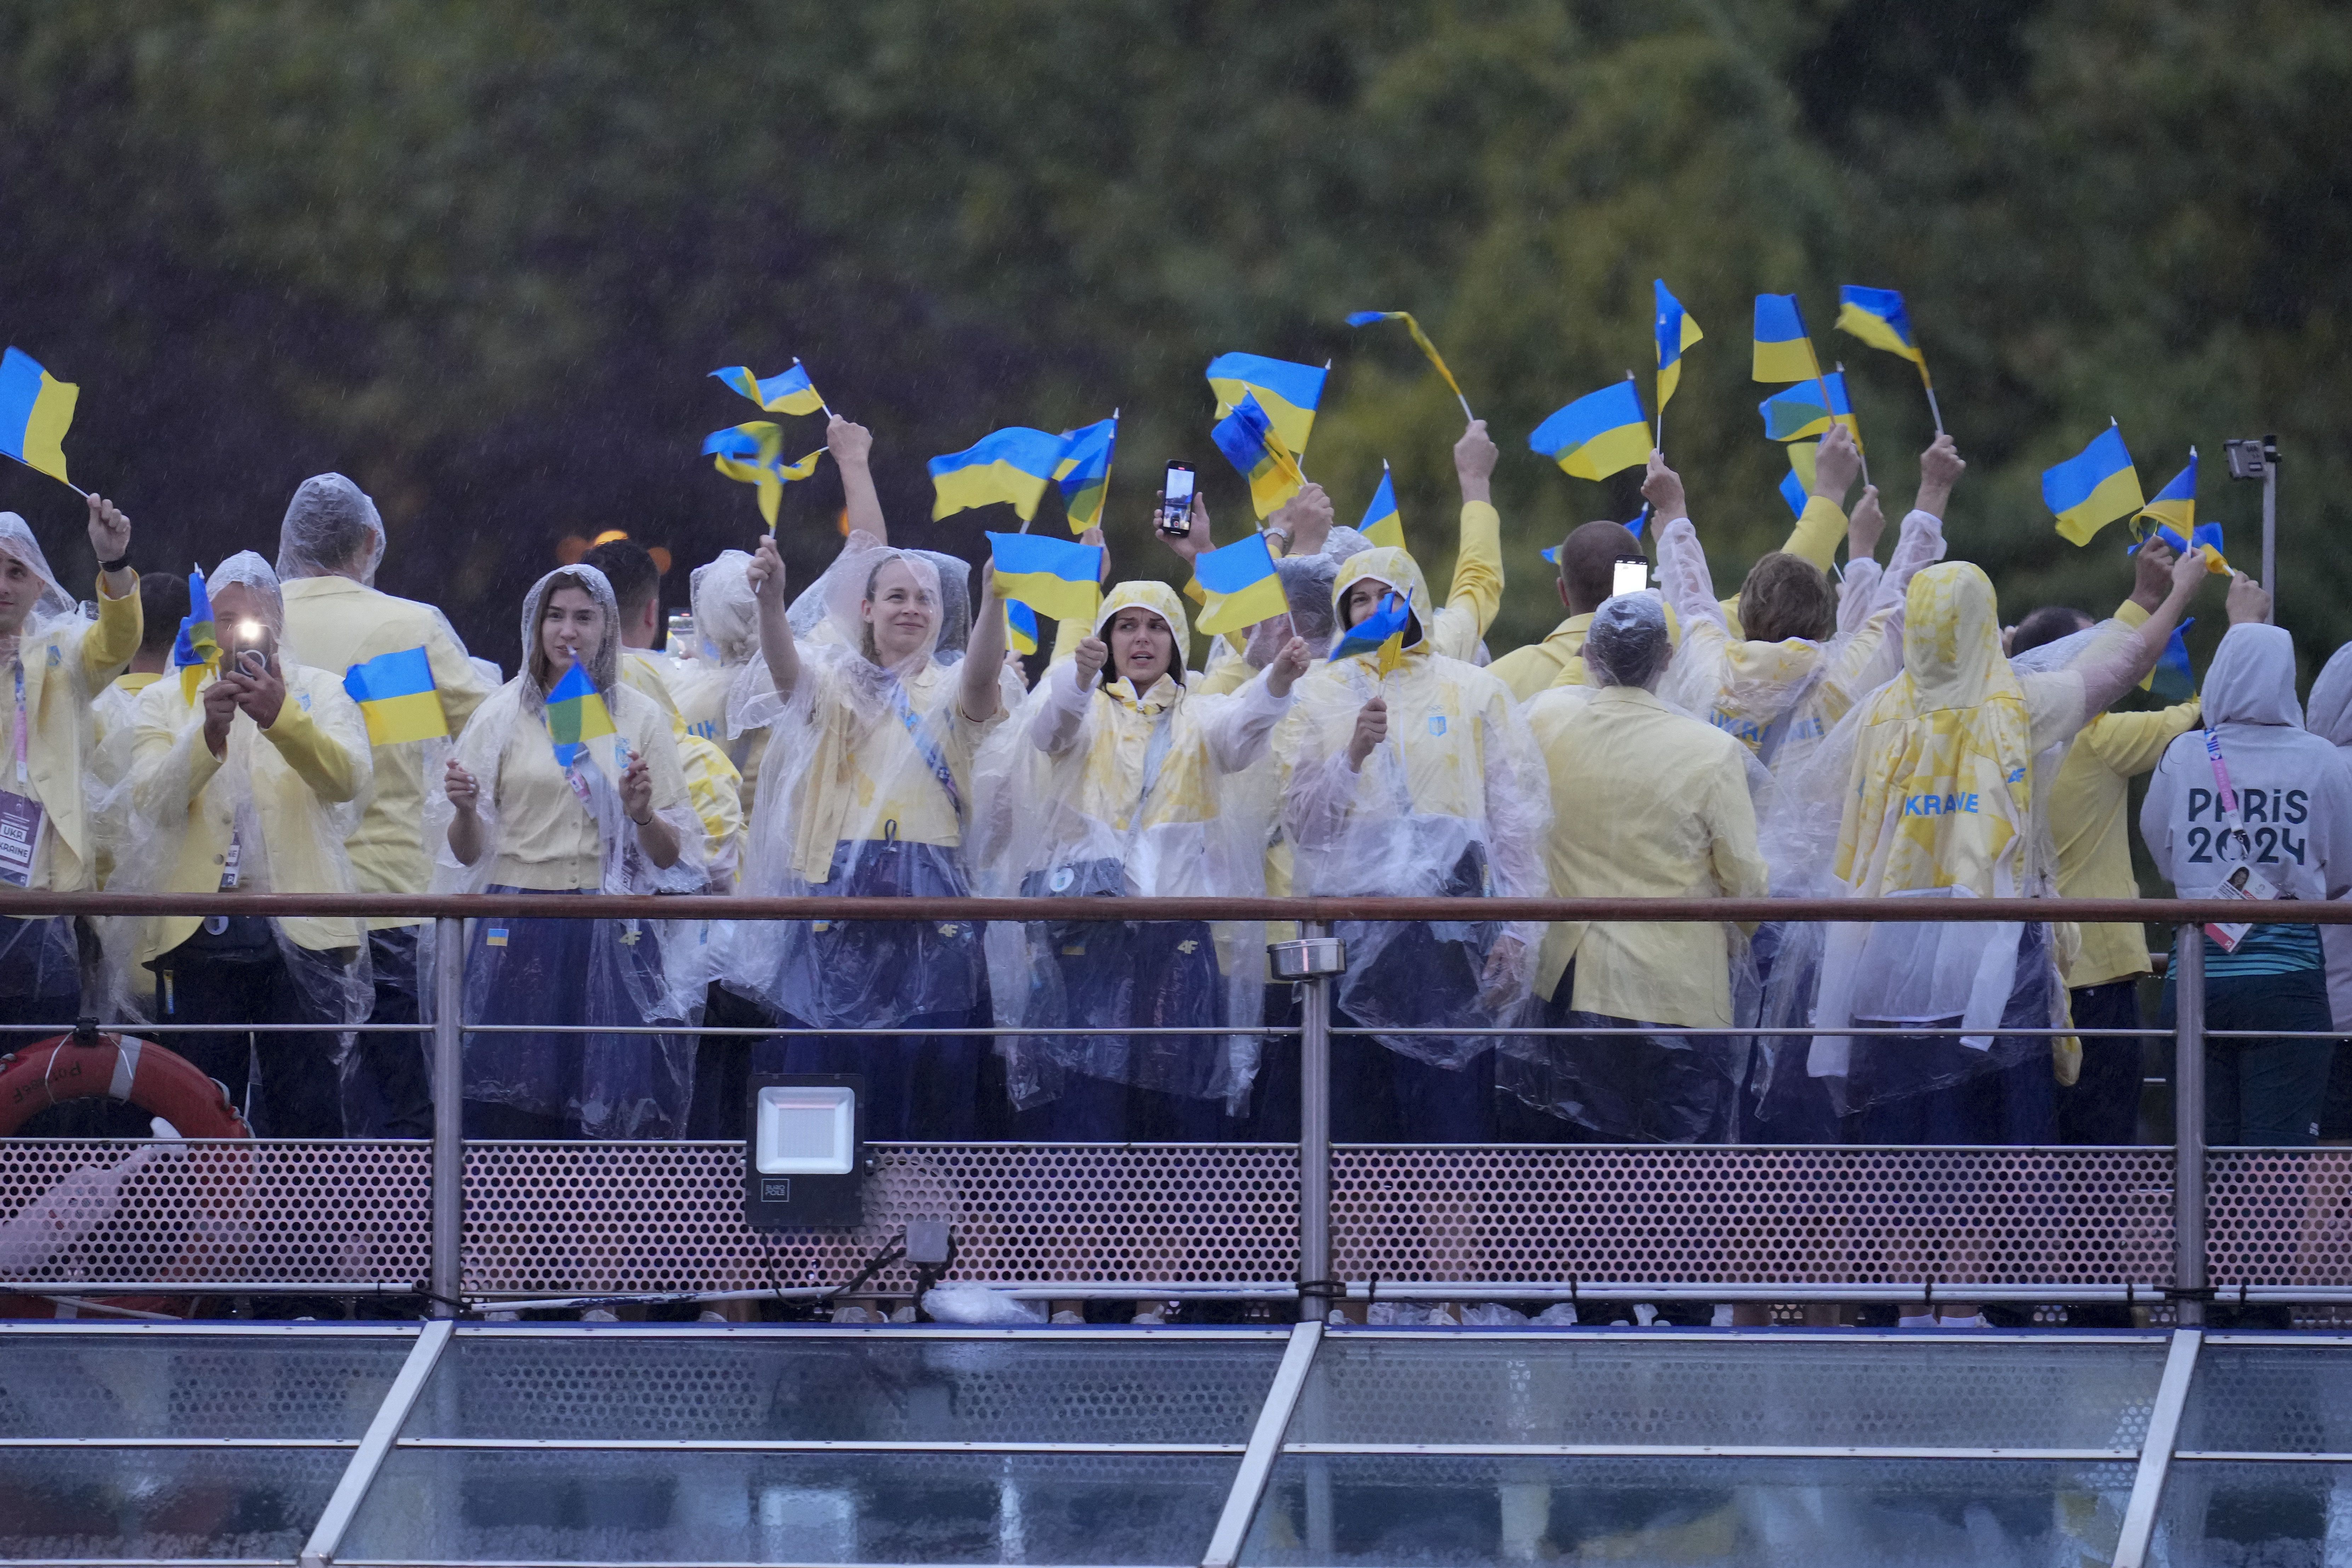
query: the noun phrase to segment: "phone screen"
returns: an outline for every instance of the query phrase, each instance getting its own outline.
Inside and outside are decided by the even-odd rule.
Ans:
[[[1187,531],[1196,479],[1195,471],[1192,465],[1171,462],[1165,470],[1160,521],[1161,531],[1180,535]]]
[[[1620,558],[1614,564],[1612,596],[1644,591],[1649,587],[1647,560],[1638,557]]]

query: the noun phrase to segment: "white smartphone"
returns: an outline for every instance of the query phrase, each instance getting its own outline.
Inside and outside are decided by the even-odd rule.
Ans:
[[[1647,558],[1638,556],[1620,557],[1614,563],[1612,596],[1644,592],[1649,586]]]

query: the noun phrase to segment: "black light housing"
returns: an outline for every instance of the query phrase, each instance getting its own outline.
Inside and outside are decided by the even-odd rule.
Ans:
[[[855,1228],[863,1223],[863,1187],[866,1173],[864,1146],[864,1079],[855,1075],[754,1075],[750,1083],[749,1133],[746,1151],[746,1222],[752,1229]]]

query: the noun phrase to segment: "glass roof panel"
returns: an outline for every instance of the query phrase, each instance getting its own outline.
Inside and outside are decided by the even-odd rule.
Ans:
[[[2352,1453],[2352,1343],[2301,1344],[2232,1342],[2210,1339],[2201,1349],[2177,1446],[2179,1450],[2227,1452]]]
[[[1244,1564],[1468,1565],[1514,1561],[1671,1563],[1685,1568],[1946,1568],[1954,1563],[2071,1564],[2110,1560],[2134,1479],[2135,1465],[1953,1460],[1644,1458],[1551,1459],[1407,1456],[1283,1457],[1240,1556]]]
[[[1200,1562],[1238,1467],[1237,1458],[1137,1455],[828,1454],[534,1451],[401,1447],[391,1454],[337,1555],[338,1563],[470,1562],[1192,1564]]]
[[[0,1455],[0,1558],[49,1563],[79,1559],[229,1559],[293,1562],[351,1458],[349,1448],[289,1449],[23,1448]]]
[[[2157,1541],[2160,1560],[2176,1568],[2328,1568],[2352,1560],[2352,1465],[2177,1460],[2170,1466],[2159,1510]]]
[[[240,1437],[355,1440],[362,1434],[415,1341],[413,1332],[377,1334],[274,1332],[171,1334],[142,1332],[0,1335],[0,1437]]]
[[[2164,1340],[2037,1336],[2003,1341],[1942,1340],[1930,1336],[1633,1337],[1539,1333],[1467,1337],[1455,1333],[1339,1334],[1325,1339],[1288,1433],[1289,1442],[1475,1444],[1503,1443],[2137,1449],[2163,1371]]]
[[[404,1437],[894,1441],[898,1442],[1245,1443],[1286,1345],[1281,1335],[958,1338],[940,1333],[698,1337],[592,1333],[539,1338],[495,1331],[459,1334],[445,1353],[404,1430]]]

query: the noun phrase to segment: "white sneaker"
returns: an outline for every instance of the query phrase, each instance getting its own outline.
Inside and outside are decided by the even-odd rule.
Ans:
[[[1049,1321],[1056,1325],[1082,1325],[1086,1321],[1082,1311],[1067,1309],[1054,1311]]]
[[[918,1320],[915,1306],[909,1303],[896,1308],[890,1314],[887,1321],[895,1324],[912,1323]]]
[[[619,1321],[616,1313],[609,1309],[598,1308],[585,1310],[581,1313],[580,1321],[583,1322],[597,1322],[604,1323]]]
[[[867,1323],[880,1321],[878,1315],[861,1306],[848,1305],[836,1308],[831,1315],[831,1321],[837,1323]]]
[[[1130,1323],[1137,1326],[1164,1326],[1166,1320],[1163,1310],[1155,1304],[1139,1309],[1131,1317]]]
[[[1980,1312],[1965,1317],[1939,1317],[1937,1321],[1937,1326],[1946,1329],[1978,1330],[1985,1328],[1987,1324]]]
[[[500,1309],[488,1310],[483,1313],[484,1321],[490,1322],[515,1322],[520,1321],[520,1314],[517,1310]]]
[[[697,1321],[706,1323],[726,1323],[731,1321],[723,1312],[705,1307],[698,1314]]]

